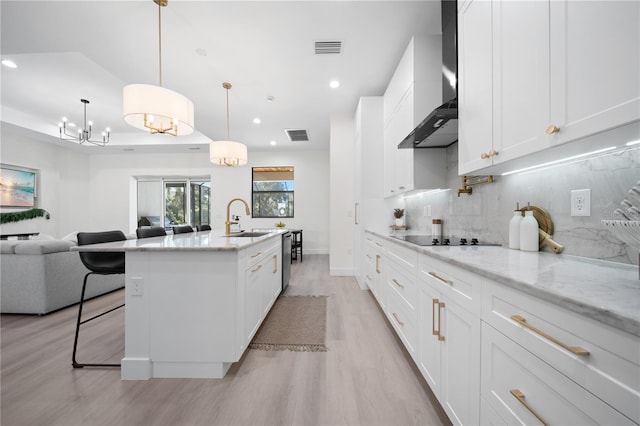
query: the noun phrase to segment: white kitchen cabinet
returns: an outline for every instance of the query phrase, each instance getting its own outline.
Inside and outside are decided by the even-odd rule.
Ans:
[[[600,404],[610,406],[632,419],[640,420],[640,340],[632,335],[504,286],[487,282],[483,287],[482,317],[483,321],[565,376],[604,402]],[[483,383],[483,395],[488,396],[494,389],[485,388]],[[508,354],[504,356],[520,358],[518,354]],[[532,370],[532,374],[538,374],[537,370]],[[575,422],[582,418],[577,416]]]
[[[245,306],[243,342],[246,346],[250,342],[275,301],[281,290],[280,255],[280,245],[269,242],[248,248],[245,255]]]
[[[434,109],[442,103],[441,50],[441,36],[415,36],[410,42],[394,73],[384,94],[384,196],[389,197],[413,190],[443,188],[445,180],[445,149],[398,149],[397,145]]]
[[[364,249],[365,279],[371,291],[383,310],[386,308],[386,291],[384,287],[383,261],[384,253],[384,244],[383,240],[370,234],[366,234],[365,238]]]
[[[483,410],[494,411],[509,424],[608,425],[634,425],[632,421],[544,362],[522,347],[487,324],[482,323],[482,383],[483,405]]]
[[[425,255],[420,255],[419,306],[419,354],[418,367],[451,420],[455,424],[478,424],[480,416],[480,309],[481,281],[471,274]]]
[[[611,2],[539,1],[535,2],[491,1],[466,1],[459,9],[459,175],[482,171],[486,173],[506,171],[511,160],[520,159],[519,167],[537,164],[550,157],[538,155],[543,151],[639,120],[640,116],[640,81],[637,77],[640,71],[640,3],[617,1]],[[562,149],[564,157],[595,149],[576,143]]]

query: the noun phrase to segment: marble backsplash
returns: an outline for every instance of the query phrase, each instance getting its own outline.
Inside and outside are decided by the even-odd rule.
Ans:
[[[615,238],[601,223],[601,219],[618,219],[612,213],[627,196],[627,192],[640,178],[640,147],[633,149],[584,160],[571,164],[517,175],[494,176],[494,183],[473,186],[473,193],[457,195],[457,191],[461,186],[461,179],[457,174],[457,143],[447,149],[447,190],[413,194],[388,203],[388,207],[399,207],[403,205],[406,211],[406,223],[412,231],[431,233],[431,219],[439,218],[443,219],[443,234],[459,237],[476,237],[484,241],[508,245],[508,224],[518,201],[521,207],[529,203],[544,208],[550,213],[555,229],[553,239],[564,246],[564,254],[638,265],[638,251]],[[591,217],[570,217],[570,190],[586,188],[591,189]],[[430,205],[431,216],[425,215]]]

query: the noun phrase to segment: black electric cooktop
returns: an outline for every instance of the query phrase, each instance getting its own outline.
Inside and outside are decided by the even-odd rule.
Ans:
[[[501,244],[495,243],[489,243],[480,241],[476,238],[439,237],[439,239],[429,235],[394,235],[391,237],[421,246],[501,246]]]

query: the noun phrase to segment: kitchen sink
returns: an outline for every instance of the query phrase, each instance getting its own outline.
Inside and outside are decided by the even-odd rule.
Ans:
[[[268,232],[240,232],[242,233],[238,233],[227,235],[224,236],[228,237],[258,237],[263,236],[269,234]]]

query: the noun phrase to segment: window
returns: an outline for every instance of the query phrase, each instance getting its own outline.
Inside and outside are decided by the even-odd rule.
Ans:
[[[252,170],[252,217],[257,218],[287,218],[294,217],[294,167],[289,166],[285,167],[254,167]]]
[[[162,226],[169,231],[175,225],[187,225],[195,226],[205,224],[209,224],[211,188],[209,179],[200,178],[138,178],[138,226]]]

